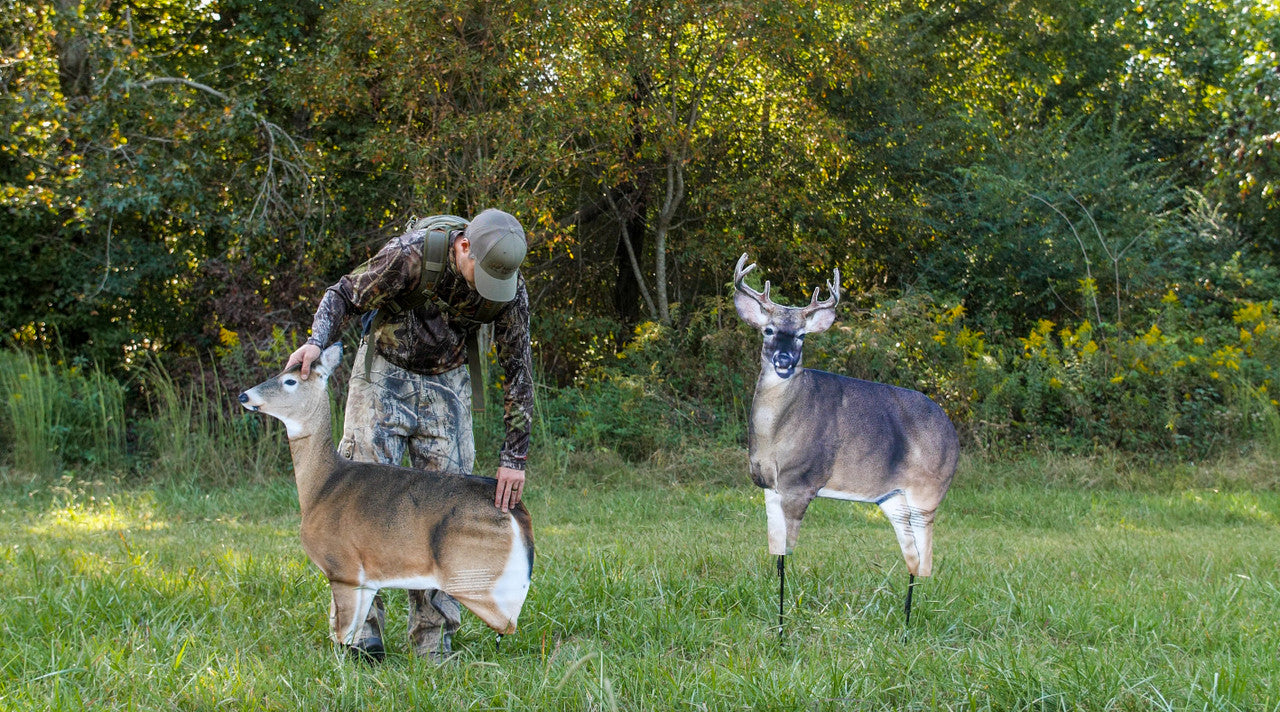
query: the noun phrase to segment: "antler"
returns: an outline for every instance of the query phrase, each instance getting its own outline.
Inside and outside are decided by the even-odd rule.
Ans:
[[[821,288],[815,288],[810,304],[804,308],[806,315],[821,309],[833,308],[839,303],[840,295],[840,276],[839,269],[835,267],[833,279],[827,282],[827,287],[830,293],[830,297],[822,302],[818,302],[819,293]]]
[[[769,296],[770,282],[766,280],[762,294],[748,287],[744,280],[745,276],[757,267],[754,263],[743,267],[749,257],[745,252],[740,258],[735,268],[734,283],[735,288],[758,302],[763,306],[769,307],[773,306]]]

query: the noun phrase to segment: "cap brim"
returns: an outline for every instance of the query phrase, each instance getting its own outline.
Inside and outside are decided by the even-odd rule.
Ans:
[[[487,273],[477,265],[474,276],[475,288],[482,297],[491,301],[500,302],[508,302],[514,299],[517,291],[518,273],[513,273],[511,277],[504,279],[495,278]]]

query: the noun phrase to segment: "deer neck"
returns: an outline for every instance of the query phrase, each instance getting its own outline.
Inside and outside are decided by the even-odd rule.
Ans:
[[[307,422],[314,423],[314,427],[290,429],[289,445],[295,472],[295,477],[301,510],[304,515],[309,511],[319,490],[339,464],[339,458],[332,442],[332,432],[327,398],[322,407],[316,409]]]
[[[751,427],[756,438],[761,438],[767,441],[771,441],[780,423],[780,419],[787,410],[793,394],[804,374],[804,369],[799,367],[789,377],[784,379],[777,375],[772,364],[766,361],[762,365],[752,403]]]
[[[801,378],[805,371],[803,367],[797,366],[792,374],[787,379],[778,376],[772,363],[764,359],[761,365],[761,370],[757,380],[756,389],[756,399],[759,400],[762,396],[771,397],[781,397],[793,388]]]

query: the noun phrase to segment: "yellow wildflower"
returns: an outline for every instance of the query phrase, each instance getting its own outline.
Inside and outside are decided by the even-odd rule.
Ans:
[[[1238,323],[1262,321],[1265,317],[1265,311],[1270,312],[1272,305],[1271,301],[1264,304],[1250,302],[1246,302],[1244,306],[1236,310],[1233,316],[1234,321]]]

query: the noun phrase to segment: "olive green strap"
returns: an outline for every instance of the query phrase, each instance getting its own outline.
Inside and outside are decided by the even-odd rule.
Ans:
[[[473,413],[483,413],[485,409],[484,400],[484,373],[480,350],[480,329],[477,328],[468,332],[466,339],[466,344],[468,367],[471,376],[472,404]]]
[[[371,382],[371,366],[375,347],[374,342],[371,336],[374,333],[371,327],[369,334],[364,337],[364,342],[365,352],[363,362],[365,380]],[[375,327],[378,320],[375,316]]]

